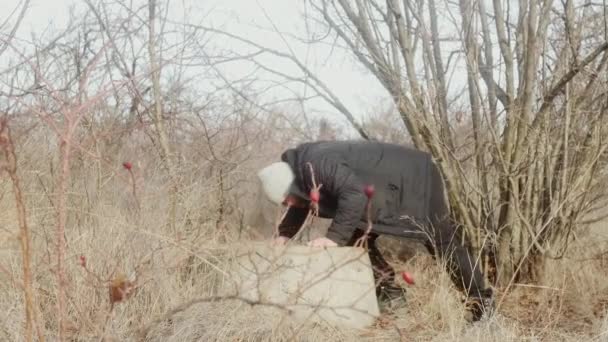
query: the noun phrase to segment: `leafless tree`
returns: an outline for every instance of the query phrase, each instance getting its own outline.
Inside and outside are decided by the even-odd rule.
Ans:
[[[37,331],[41,337],[45,327],[52,327],[58,340],[69,339],[70,324],[75,321],[71,305],[74,293],[70,293],[73,278],[68,258],[76,252],[70,244],[72,224],[90,213],[76,213],[70,208],[81,195],[93,202],[106,187],[109,179],[124,181],[137,203],[137,209],[131,211],[135,222],[141,222],[140,204],[146,200],[138,198],[137,179],[141,174],[135,163],[123,163],[122,157],[144,149],[154,152],[140,158],[152,165],[145,172],[156,172],[155,164],[160,166],[166,194],[167,225],[179,244],[191,237],[187,222],[195,215],[207,221],[195,221],[198,231],[208,221],[215,221],[220,229],[229,220],[240,220],[243,215],[239,206],[244,201],[239,198],[248,188],[238,189],[252,176],[245,170],[247,163],[266,154],[265,148],[278,146],[277,139],[290,143],[297,135],[283,130],[287,123],[297,128],[305,125],[279,110],[278,103],[266,103],[256,98],[256,92],[237,82],[225,82],[206,55],[204,31],[168,21],[167,2],[146,1],[141,4],[107,1],[86,1],[80,9],[72,13],[64,30],[28,39],[12,37],[29,2],[16,15],[17,23],[8,27],[9,34],[0,36],[0,50],[8,62],[0,71],[0,105],[2,109],[2,137],[10,125],[15,137],[15,148],[18,156],[22,137],[37,134],[51,153],[45,162],[49,169],[38,179],[51,207],[55,226],[53,230],[33,231],[31,236],[51,235],[55,238],[46,238],[49,268],[55,276],[56,296],[50,300],[56,307],[44,307],[43,315],[36,315],[36,290],[29,265],[29,258],[24,258],[24,291],[27,297],[25,328],[27,340]],[[201,203],[198,214],[181,203],[185,196],[179,186],[188,180],[195,184],[212,184],[200,195]],[[6,149],[7,165],[1,157],[0,167],[12,177],[18,177],[13,158],[12,141],[2,138],[0,144]],[[86,185],[87,165],[97,167],[96,189],[80,195],[79,183]],[[29,247],[29,227],[24,220],[19,224],[24,233],[22,242],[25,255],[32,253],[36,258],[35,247]],[[201,89],[197,71],[204,77],[211,75],[219,79],[218,86]],[[15,195],[24,203],[18,216],[23,219],[28,199],[21,199],[21,190],[17,188]],[[236,225],[229,224],[227,229],[234,233]],[[129,165],[126,173],[122,165]],[[274,110],[276,115],[265,115]]]
[[[495,284],[508,285],[511,281],[537,280],[546,258],[561,258],[586,216],[600,197],[598,193],[589,192],[600,185],[598,173],[605,165],[607,129],[606,116],[608,47],[605,10],[600,2],[567,0],[487,1],[310,0],[306,2],[306,19],[316,30],[300,40],[309,44],[332,44],[334,50],[348,52],[379,81],[393,101],[414,145],[432,153],[444,176],[454,219],[461,224],[473,249],[483,255],[487,273]],[[293,52],[270,49],[247,38],[210,27],[202,27],[205,31],[251,46],[249,57],[260,69],[273,73],[287,81],[307,84],[344,115],[364,138],[369,138],[364,128],[355,122],[351,113]],[[259,60],[258,56],[266,54],[289,60],[299,68],[300,75],[285,75]]]
[[[491,2],[463,0],[458,2],[414,1],[321,1],[310,1],[324,23],[357,58],[384,86],[393,99],[416,146],[432,152],[445,176],[450,200],[455,218],[463,224],[475,249],[484,251],[498,272],[496,283],[506,284],[515,279],[534,279],[542,269],[542,258],[562,256],[580,221],[596,200],[588,192],[598,185],[597,177],[606,148],[605,139],[607,135],[606,108],[608,46],[601,4],[567,0],[560,2],[532,0],[518,3],[496,0]],[[455,64],[450,64],[453,55],[463,55],[466,74],[467,110],[472,136],[458,146],[453,127],[452,94],[459,89],[451,89],[446,77]],[[439,31],[439,22],[452,28],[451,32]]]

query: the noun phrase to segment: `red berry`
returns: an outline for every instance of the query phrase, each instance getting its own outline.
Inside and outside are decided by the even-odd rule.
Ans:
[[[124,162],[123,165],[124,168],[128,170],[131,170],[132,167],[132,163],[128,162]]]
[[[365,195],[369,198],[373,197],[375,190],[375,189],[374,185],[367,185],[366,187],[365,185],[364,191]]]
[[[405,282],[411,285],[415,283],[412,275],[408,272],[404,272],[406,271],[402,272],[402,277]]]
[[[316,190],[311,190],[310,194],[310,198],[312,202],[317,203],[318,203],[320,199],[320,195],[318,191]]]

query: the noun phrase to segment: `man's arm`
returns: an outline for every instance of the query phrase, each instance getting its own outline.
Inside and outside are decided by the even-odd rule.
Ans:
[[[364,193],[364,185],[356,176],[348,166],[341,160],[329,157],[324,157],[311,162],[315,173],[315,177],[318,184],[322,184],[321,193],[329,193],[336,197],[337,201],[336,213],[328,230],[326,237],[339,245],[345,245],[354,233],[364,211],[367,199]]]
[[[303,224],[305,220],[308,213],[308,208],[302,208],[290,207],[282,222],[279,225],[279,236],[286,237],[290,239],[294,236]]]

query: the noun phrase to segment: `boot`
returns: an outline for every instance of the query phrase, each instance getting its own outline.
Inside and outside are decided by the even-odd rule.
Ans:
[[[471,321],[475,322],[481,320],[484,316],[489,317],[493,315],[495,308],[495,303],[493,293],[491,289],[482,290],[478,295],[470,297],[467,304],[469,313],[471,314]]]

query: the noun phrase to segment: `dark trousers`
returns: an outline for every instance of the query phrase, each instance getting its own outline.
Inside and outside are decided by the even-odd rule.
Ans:
[[[466,245],[462,238],[462,231],[452,220],[450,216],[448,204],[444,195],[444,187],[439,170],[434,164],[430,169],[431,177],[430,198],[429,205],[430,213],[427,224],[423,228],[426,232],[427,239],[425,245],[428,251],[434,256],[445,260],[447,269],[454,284],[467,295],[479,298],[486,297],[491,294],[491,290],[486,290],[485,283],[481,270],[481,259],[473,257],[470,252],[470,248]]]
[[[484,298],[491,295],[491,290],[486,288],[484,279],[480,269],[481,261],[471,255],[469,248],[463,244],[461,233],[457,226],[450,219],[448,204],[443,196],[444,190],[439,171],[434,165],[430,168],[431,178],[429,205],[429,216],[426,222],[419,226],[425,232],[423,242],[428,252],[436,258],[440,258],[446,262],[446,267],[454,284],[469,297]],[[395,271],[383,257],[376,245],[377,234],[371,233],[368,239],[369,255],[377,287],[386,286],[394,286]],[[357,229],[347,244],[352,247],[360,237],[364,234],[363,230]]]
[[[367,240],[368,248],[368,252],[371,263],[376,286],[378,288],[385,285],[393,285],[395,278],[395,272],[391,265],[385,260],[376,244],[376,240],[378,235],[371,233]],[[347,246],[353,246],[359,238],[363,236],[364,232],[363,230],[357,229],[347,244]]]
[[[449,225],[445,225],[431,229],[427,232],[428,239],[423,244],[432,256],[439,257],[446,261],[447,270],[449,273],[454,284],[468,296],[480,298],[487,297],[490,293],[485,289],[483,276],[479,267],[479,261],[472,257],[467,248],[461,244],[460,237],[454,230],[448,231]],[[396,286],[395,281],[395,271],[391,265],[385,260],[377,246],[376,241],[378,235],[371,233],[368,239],[368,251],[375,282],[377,289],[384,286]],[[362,230],[357,229],[347,244],[347,246],[353,246],[356,242],[364,233]]]
[[[485,289],[485,283],[481,269],[481,258],[473,258],[467,245],[463,244],[461,234],[450,224],[446,221],[442,222],[436,222],[439,226],[430,227],[428,233],[429,238],[424,243],[425,247],[434,257],[438,257],[445,261],[447,270],[454,284],[468,296],[479,298],[487,297],[491,293]]]

